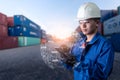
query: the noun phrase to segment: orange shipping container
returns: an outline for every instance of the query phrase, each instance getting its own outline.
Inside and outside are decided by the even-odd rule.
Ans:
[[[41,40],[41,44],[44,44],[48,41],[46,39],[42,38]]]
[[[8,36],[8,27],[4,25],[0,25],[0,37],[4,37]]]
[[[0,13],[0,24],[8,26],[7,25],[7,16],[4,14]]]
[[[8,26],[11,27],[15,26],[14,25],[14,18],[12,17],[7,17]]]

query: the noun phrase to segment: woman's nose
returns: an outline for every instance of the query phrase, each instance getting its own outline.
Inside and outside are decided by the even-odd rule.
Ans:
[[[82,23],[79,25],[83,28],[87,27],[86,26],[86,23]]]

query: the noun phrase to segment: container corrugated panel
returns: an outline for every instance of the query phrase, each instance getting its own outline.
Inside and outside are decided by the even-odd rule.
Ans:
[[[104,28],[103,32],[104,30],[103,34],[104,32],[104,35],[110,35],[114,33],[119,33],[120,31],[120,15],[116,16],[104,22],[104,27],[102,28]]]
[[[1,13],[0,14],[0,24],[8,26],[7,25],[7,16],[5,14]]]
[[[116,52],[120,52],[120,33],[116,33],[118,34],[113,34],[111,37],[111,41]]]
[[[40,31],[33,30],[29,28],[22,26],[14,26],[13,28],[9,28],[8,30],[9,32],[7,33],[11,36],[22,36],[31,37],[35,37],[40,38],[41,36]]]
[[[4,38],[0,37],[0,50],[4,49],[3,48],[3,39]]]
[[[15,34],[13,35],[18,36],[29,36],[29,30],[25,27],[18,26],[14,27]]]
[[[9,27],[8,30],[8,35],[11,36],[29,36],[29,30],[26,29],[26,28],[19,26],[15,26],[17,27]]]
[[[40,44],[40,38],[27,37],[18,37],[18,43],[19,41],[18,45],[21,46],[27,46],[36,45]]]
[[[7,17],[7,23],[8,21],[7,25],[10,27],[13,27],[14,25],[14,18],[12,17]]]
[[[8,27],[7,27],[4,25],[0,25],[0,37],[3,37],[8,36]]]
[[[19,26],[15,27],[15,34],[16,36],[20,36],[33,37],[38,37],[39,39],[40,35],[40,32],[35,30],[30,30],[30,29],[23,26]]]
[[[30,31],[29,34],[30,37],[33,37],[40,38],[41,36],[40,32],[38,32]]]
[[[41,38],[47,39],[46,38],[48,37],[46,35],[46,31],[42,29],[41,30]]]
[[[8,27],[8,36],[15,36],[15,34],[14,27]]]
[[[117,11],[120,16],[120,6],[118,6]]]
[[[14,15],[14,26],[19,26],[17,25],[25,26],[29,28],[34,29],[40,31],[40,26],[32,21],[26,17],[22,15]]]
[[[0,37],[0,41],[3,43],[0,43],[0,50],[7,49],[15,48],[18,47],[18,38],[16,37]]]
[[[99,24],[98,28],[98,32],[102,35],[103,35],[103,24],[101,24],[103,23]]]
[[[100,20],[102,23],[107,20],[117,15],[117,10],[101,10],[101,19]]]
[[[29,30],[29,37],[33,37],[40,38],[41,36],[41,34],[39,30],[32,29],[27,27],[27,30]]]

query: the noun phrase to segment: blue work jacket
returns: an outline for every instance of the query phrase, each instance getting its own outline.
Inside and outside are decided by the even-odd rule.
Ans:
[[[108,77],[113,67],[114,55],[114,51],[112,46],[110,42],[98,33],[96,33],[96,34],[93,38],[89,43],[86,44],[88,45],[84,45],[86,41],[86,37],[85,37],[74,44],[73,48],[72,46],[71,54],[75,56],[76,60],[77,63],[75,64],[74,69],[74,80],[107,80]]]

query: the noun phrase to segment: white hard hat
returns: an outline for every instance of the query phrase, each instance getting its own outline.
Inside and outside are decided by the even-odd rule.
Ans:
[[[93,18],[100,18],[101,17],[100,10],[97,5],[91,2],[89,2],[84,4],[79,8],[77,16],[78,21],[79,20],[83,20]]]

